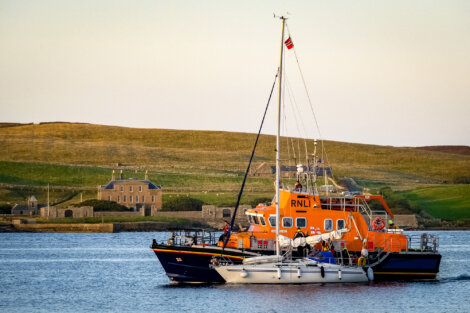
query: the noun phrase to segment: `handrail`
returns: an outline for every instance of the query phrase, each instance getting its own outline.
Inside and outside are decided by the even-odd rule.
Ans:
[[[192,245],[199,244],[215,245],[218,240],[217,236],[215,232],[202,230],[198,231],[187,231],[181,230],[183,231],[171,232],[170,234],[170,238],[167,242],[167,245],[179,245],[188,246]]]

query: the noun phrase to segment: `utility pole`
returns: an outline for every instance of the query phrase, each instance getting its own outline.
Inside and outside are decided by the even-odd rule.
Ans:
[[[49,184],[48,182],[47,193],[47,219],[49,219],[50,211],[50,204],[49,189]]]

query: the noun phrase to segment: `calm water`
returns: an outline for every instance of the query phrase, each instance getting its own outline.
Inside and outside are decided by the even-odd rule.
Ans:
[[[437,282],[414,282],[374,283],[363,285],[342,285],[236,286],[221,285],[205,286],[171,286],[155,255],[148,247],[153,237],[159,241],[168,239],[169,233],[72,234],[24,233],[0,233],[0,312],[223,312],[331,312],[335,311],[358,312],[470,312],[470,231],[453,231],[449,232],[431,232],[440,236],[440,248],[443,258]]]

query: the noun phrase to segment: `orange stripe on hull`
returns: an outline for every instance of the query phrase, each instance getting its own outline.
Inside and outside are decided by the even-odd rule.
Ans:
[[[158,249],[153,249],[154,252],[157,251],[161,252],[176,253],[190,254],[199,255],[208,255],[212,256],[215,255],[219,255],[218,253],[214,253],[196,252],[190,251],[176,250]],[[225,256],[235,259],[241,260],[245,259],[242,257],[225,254],[222,255]]]

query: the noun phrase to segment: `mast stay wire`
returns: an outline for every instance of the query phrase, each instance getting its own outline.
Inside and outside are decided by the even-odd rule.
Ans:
[[[296,161],[296,153],[293,142],[293,138],[289,136],[288,135],[288,130],[287,125],[288,125],[287,121],[287,117],[285,113],[286,111],[285,105],[285,101],[282,102],[283,107],[282,109],[283,127],[283,131],[285,135],[286,139],[286,144],[287,148],[288,158],[289,165],[292,165],[292,160],[294,160],[294,164]],[[290,151],[292,148],[292,152],[293,158],[291,158]],[[292,144],[292,147],[289,146]],[[285,92],[284,95],[285,97]]]
[[[300,66],[300,63],[297,56],[296,51],[295,45],[294,44],[293,51],[294,49],[294,54],[299,70],[301,77],[307,96],[312,114],[313,115],[317,130],[320,138],[322,154],[321,152],[322,158],[323,159],[325,155],[325,157],[328,165],[329,163],[328,156],[326,150],[324,146],[324,142],[315,113],[313,109],[313,106],[308,90],[303,73]],[[290,38],[290,31],[287,23],[286,21],[286,26],[288,35]],[[332,173],[332,169],[330,169],[331,171]]]
[[[292,99],[291,94],[289,91],[290,86],[289,86],[286,73],[285,75],[284,73],[285,81],[285,85],[287,85],[288,86],[283,89],[286,91],[284,94],[287,94],[291,103],[292,103]],[[293,110],[292,109],[295,122],[295,125],[299,134],[300,134],[300,132],[298,120],[295,110]],[[297,137],[297,155],[299,156],[299,160],[295,159],[296,164],[293,165],[297,165],[300,160],[300,156],[301,156],[299,145],[298,144],[299,140]],[[287,117],[287,110],[288,109],[284,108],[284,117],[287,121],[286,115]],[[293,138],[290,140],[294,141],[294,137],[290,137]]]
[[[291,141],[294,158],[294,166],[296,166],[300,161],[301,154],[300,151],[299,139],[291,136],[287,136],[288,132],[287,113],[287,107],[291,109],[293,113],[295,123],[294,123],[300,136],[302,136],[301,130],[299,128],[299,120],[297,116],[298,112],[294,109],[292,109],[292,105],[287,105],[286,96],[290,103],[295,103],[295,97],[293,101],[293,96],[288,78],[286,73],[284,70],[283,74],[284,78],[283,85],[283,89],[287,92],[284,92],[282,105],[283,105],[282,113],[283,117],[283,124],[284,132],[287,138],[287,141]],[[294,141],[297,140],[297,151],[296,153]],[[300,120],[305,132],[305,128],[301,119]],[[290,161],[289,164],[292,165],[291,159],[289,158]],[[299,159],[296,159],[298,155]],[[285,64],[287,62],[282,62]]]
[[[286,93],[288,93],[288,97],[291,103],[295,103],[296,109],[290,108],[292,109],[296,127],[300,137],[302,137],[302,133],[299,127],[299,119],[300,121],[306,137],[306,133],[307,134],[305,126],[302,119],[297,117],[297,113],[301,111],[298,108],[297,102],[295,101],[295,97],[293,97],[292,89],[285,70],[286,64],[285,60],[287,55],[283,55],[283,60],[284,65],[283,74],[284,78],[283,82],[284,86],[283,86],[286,91],[283,95],[283,108],[282,113],[283,111],[284,131],[287,136],[287,116],[286,111],[287,113],[286,104]],[[298,138],[290,137],[294,156],[295,167],[299,163],[301,159],[300,146],[300,139]],[[296,138],[297,142],[297,157],[296,155],[294,142]],[[304,141],[307,140],[303,137]]]
[[[307,140],[308,134],[303,120],[301,117],[301,113],[300,108],[296,100],[290,83],[286,74],[286,78],[287,86],[286,90],[289,96],[291,102],[295,106],[295,110],[293,107],[292,109],[294,117],[296,122],[297,128],[297,130],[301,138],[297,140],[299,144],[300,139],[303,139],[305,147],[305,156],[307,164],[308,162],[308,155]],[[303,132],[299,128],[299,124],[301,125]],[[299,157],[300,155],[300,146],[298,146],[299,152]]]

